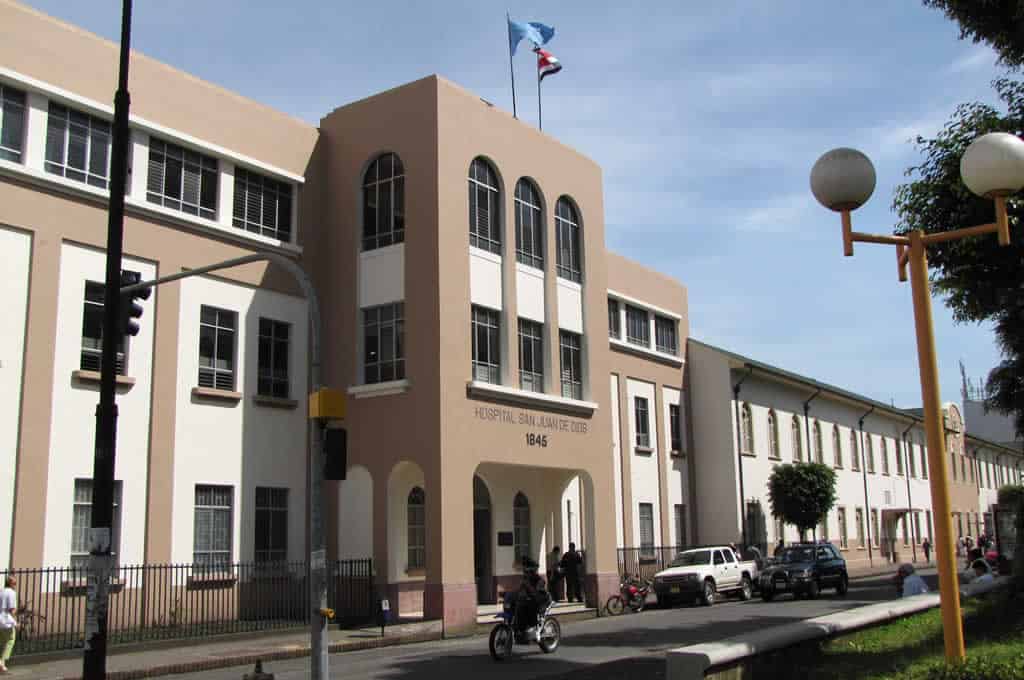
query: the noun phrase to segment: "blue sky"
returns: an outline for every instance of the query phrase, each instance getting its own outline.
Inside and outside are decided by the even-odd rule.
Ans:
[[[132,47],[169,64],[314,123],[336,106],[435,72],[511,110],[505,15],[552,24],[558,33],[548,46],[565,68],[544,82],[545,131],[595,159],[604,169],[608,247],[678,278],[689,287],[692,336],[903,407],[921,404],[909,284],[896,282],[895,256],[890,247],[859,244],[854,258],[842,258],[839,218],[816,204],[808,188],[808,171],[820,153],[837,146],[858,146],[875,161],[879,184],[870,203],[854,214],[854,229],[889,233],[896,220],[890,210],[893,190],[919,156],[909,139],[938,130],[961,101],[995,101],[989,82],[1001,73],[989,48],[958,40],[958,26],[917,2],[825,0],[693,3],[667,2],[522,2],[510,5],[483,1],[373,2],[231,0],[135,2]],[[959,360],[973,377],[983,377],[999,358],[988,326],[955,325],[940,299],[935,299],[935,322],[944,400],[959,401]],[[119,33],[120,1],[28,0],[31,6],[114,40]],[[532,54],[521,50],[515,60],[521,119],[537,122]]]

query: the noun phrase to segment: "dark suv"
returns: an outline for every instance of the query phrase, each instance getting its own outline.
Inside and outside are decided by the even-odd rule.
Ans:
[[[763,601],[770,601],[781,592],[792,592],[795,598],[805,594],[810,599],[817,598],[822,588],[834,587],[839,595],[845,595],[848,589],[848,574],[845,560],[834,546],[826,542],[817,543],[800,543],[787,546],[773,564],[762,571],[759,580],[759,587]]]

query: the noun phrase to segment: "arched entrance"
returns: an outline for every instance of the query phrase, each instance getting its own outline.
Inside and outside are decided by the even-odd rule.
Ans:
[[[479,476],[473,476],[474,522],[474,569],[477,592],[478,603],[495,603],[492,548],[491,538],[492,534],[491,498],[487,486]]]

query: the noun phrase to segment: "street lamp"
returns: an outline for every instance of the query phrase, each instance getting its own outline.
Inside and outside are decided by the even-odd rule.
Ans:
[[[1009,133],[989,133],[973,141],[961,158],[961,175],[968,188],[977,195],[994,200],[997,222],[926,235],[919,229],[904,235],[877,235],[852,231],[850,213],[865,203],[874,191],[876,179],[873,163],[862,152],[848,148],[837,148],[823,154],[812,168],[810,179],[812,193],[822,205],[841,214],[844,256],[852,256],[854,241],[896,245],[899,281],[907,281],[906,267],[909,262],[929,464],[931,469],[930,484],[936,528],[936,561],[938,566],[946,659],[952,661],[964,659],[964,645],[957,582],[947,470],[927,268],[926,245],[995,231],[1001,246],[1010,244],[1005,198],[1024,187],[1024,141]]]

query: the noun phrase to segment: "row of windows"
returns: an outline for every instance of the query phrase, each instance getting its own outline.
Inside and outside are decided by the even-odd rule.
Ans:
[[[646,397],[634,396],[635,447],[642,450],[651,450],[649,401]],[[683,449],[682,443],[680,406],[676,404],[668,404],[669,416],[670,444],[672,453],[680,453]]]
[[[880,542],[887,545],[895,545],[899,534],[902,533],[902,541],[904,546],[921,543],[925,537],[922,532],[921,511],[913,511],[912,524],[905,515],[893,523],[894,535],[882,535],[877,508],[870,510],[871,527],[871,545],[878,548]],[[836,510],[836,522],[839,532],[839,544],[842,549],[850,549],[847,520],[847,509],[839,505]],[[865,533],[864,513],[862,508],[856,507],[854,517],[856,548],[867,548]],[[818,538],[830,541],[828,514],[817,527]],[[924,524],[929,542],[933,541],[932,512],[926,509]]]
[[[473,304],[471,312],[472,358],[472,380],[500,384],[502,371],[501,354],[501,321],[499,312]],[[518,336],[520,367],[519,389],[535,392],[544,392],[545,383],[544,366],[544,325],[525,319],[518,319]],[[583,399],[582,336],[569,331],[559,330],[560,380],[561,396],[572,399]]]
[[[638,503],[638,519],[640,534],[640,555],[645,557],[654,555],[655,545],[654,514],[653,503]],[[687,508],[685,504],[675,504],[673,508],[673,517],[675,529],[675,550],[682,550],[688,547],[687,516]]]
[[[151,136],[146,171],[146,201],[163,207],[209,220],[217,220],[220,167],[217,159]],[[104,190],[109,189],[112,139],[112,129],[109,121],[51,101],[48,105],[46,130],[44,167],[47,172]],[[240,167],[236,167],[233,196],[232,225],[238,229],[288,242],[292,236],[293,185]],[[26,129],[26,92],[0,84],[0,159],[22,163]]]
[[[674,355],[679,355],[678,324],[674,319],[654,313],[642,308],[622,302],[614,298],[608,298],[608,311],[609,337],[622,340],[622,315],[624,310],[626,329],[626,342],[649,349],[651,348],[651,334],[650,323],[652,315],[654,320],[655,350],[662,353]]]

